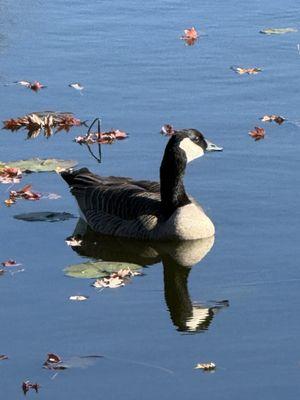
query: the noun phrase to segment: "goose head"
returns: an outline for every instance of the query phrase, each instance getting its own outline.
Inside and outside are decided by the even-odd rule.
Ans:
[[[205,138],[203,134],[199,131],[195,129],[189,128],[191,129],[183,129],[175,132],[175,133],[171,138],[169,142],[170,146],[174,152],[178,152],[182,157],[186,159],[186,163],[188,163],[195,159],[203,156],[205,152],[216,151],[222,151],[223,149],[214,144]]]

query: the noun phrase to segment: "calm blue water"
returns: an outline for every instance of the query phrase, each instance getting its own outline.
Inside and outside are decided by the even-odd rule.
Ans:
[[[1,260],[12,258],[24,264],[25,272],[1,276],[0,353],[9,355],[10,360],[0,362],[1,392],[6,399],[22,398],[21,381],[28,379],[41,383],[40,397],[44,399],[121,398],[130,399],[190,399],[198,397],[217,399],[294,399],[300,394],[299,295],[300,282],[299,211],[300,179],[298,171],[300,141],[298,97],[300,56],[297,49],[300,33],[277,36],[260,35],[258,30],[269,27],[299,27],[300,4],[291,0],[239,2],[234,0],[191,2],[160,0],[154,2],[126,1],[75,1],[27,2],[2,0],[0,4],[0,61],[1,120],[23,115],[29,112],[48,109],[71,111],[84,120],[102,116],[104,129],[117,128],[130,132],[130,139],[103,148],[103,164],[97,165],[84,148],[71,142],[80,129],[48,139],[41,138],[26,142],[24,134],[1,131],[0,160],[6,161],[35,156],[73,159],[99,173],[157,180],[160,160],[166,140],[157,133],[165,122],[178,127],[196,127],[225,150],[220,154],[210,154],[189,166],[185,180],[188,191],[201,202],[216,225],[217,233],[209,253],[199,262],[205,252],[200,245],[188,278],[184,255],[194,253],[189,249],[178,249],[183,259],[180,263],[174,249],[141,247],[117,241],[101,244],[98,257],[137,260],[151,266],[125,288],[95,292],[86,281],[64,277],[63,267],[82,261],[82,256],[66,246],[64,239],[73,233],[77,220],[54,223],[27,223],[13,219],[13,215],[26,212],[51,210],[77,213],[76,206],[64,182],[55,174],[28,175],[23,181],[32,184],[37,191],[59,193],[63,199],[18,203],[9,209],[4,206],[7,185],[0,187],[1,240],[0,249]],[[53,380],[53,372],[41,369],[47,352],[55,352],[67,359],[73,356],[99,354],[107,356],[86,369],[75,368],[60,372]],[[205,304],[228,299],[229,305],[213,315],[210,325],[189,333],[182,332],[192,302]],[[289,121],[280,126],[266,125],[266,140],[254,143],[247,132],[260,122],[258,117],[272,113],[286,116]],[[22,87],[4,84],[22,79],[39,80],[49,87],[35,94]],[[184,28],[194,26],[202,33],[196,46],[188,47],[179,39]],[[232,65],[263,67],[263,72],[255,76],[238,76],[228,68]],[[215,373],[204,373],[193,369],[197,362],[214,361],[218,367]],[[89,295],[89,301],[81,303],[69,302],[68,296],[81,293]],[[86,87],[83,96],[66,86],[75,80]],[[175,282],[171,289],[164,285],[164,270],[169,282]],[[87,257],[95,257],[91,249],[81,249]]]

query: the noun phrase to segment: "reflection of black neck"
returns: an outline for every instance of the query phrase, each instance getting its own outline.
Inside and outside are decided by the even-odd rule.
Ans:
[[[165,216],[168,217],[179,207],[183,206],[190,203],[190,201],[184,189],[183,178],[187,162],[185,154],[182,149],[179,148],[175,138],[173,136],[166,147],[160,170],[160,185],[162,209]]]
[[[177,265],[173,262],[166,262],[165,257],[163,258],[164,274],[164,282],[165,300],[170,313],[170,316],[174,325],[177,327],[179,331],[187,331],[186,323],[192,315],[193,309],[189,294],[187,282],[188,282],[188,276],[190,272],[190,268],[185,267]]]

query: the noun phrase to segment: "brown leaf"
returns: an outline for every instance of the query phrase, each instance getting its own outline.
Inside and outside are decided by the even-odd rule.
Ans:
[[[264,122],[271,122],[273,121],[280,125],[285,121],[285,118],[282,117],[278,115],[265,115],[260,119]]]
[[[29,184],[29,185],[24,186],[23,188],[17,191],[10,191],[10,199],[14,201],[15,203],[16,199],[21,198],[27,200],[35,201],[40,199],[41,198],[41,194],[34,192],[31,191],[32,185]]]
[[[265,136],[265,131],[264,129],[259,127],[255,127],[252,131],[249,132],[249,135],[257,141],[263,139]]]
[[[47,356],[47,360],[44,362],[49,363],[58,363],[62,361],[60,357],[60,356],[56,355],[58,354],[52,353],[48,353]]]
[[[16,262],[15,260],[9,259],[9,260],[1,262],[1,265],[4,267],[13,267],[20,266],[21,264]]]
[[[193,26],[192,28],[186,29],[184,31],[184,35],[180,38],[185,41],[186,44],[190,46],[195,44],[199,36],[197,31]]]
[[[22,389],[25,396],[27,392],[31,389],[35,390],[37,394],[38,392],[38,391],[41,386],[37,383],[32,383],[29,381],[24,381],[22,384]]]
[[[1,170],[0,171],[0,182],[5,184],[18,183],[19,183],[22,177],[22,173],[20,169],[16,168],[5,167]]]
[[[47,356],[47,358],[43,365],[45,369],[46,368],[49,369],[62,370],[67,368],[63,365],[62,364],[62,359],[56,354],[52,353],[48,353]]]
[[[162,126],[161,130],[161,134],[163,134],[169,136],[173,135],[175,132],[175,130],[173,126],[169,124],[166,124]]]

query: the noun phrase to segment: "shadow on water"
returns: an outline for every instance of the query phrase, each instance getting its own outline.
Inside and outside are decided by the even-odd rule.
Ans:
[[[122,238],[104,236],[96,233],[90,229],[84,221],[80,219],[73,234],[75,236],[80,236],[82,240],[82,246],[72,247],[79,255],[97,260],[132,263],[147,266],[157,264],[161,262],[163,266],[164,286],[164,292],[166,304],[170,313],[170,317],[177,330],[181,332],[196,333],[202,332],[208,329],[214,317],[219,310],[230,305],[227,300],[219,301],[212,301],[206,304],[196,304],[191,300],[188,287],[188,280],[190,272],[193,266],[201,261],[209,252],[214,244],[214,237],[199,240],[180,242],[148,242]]]

